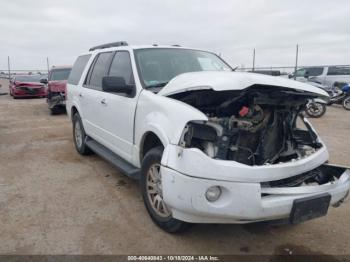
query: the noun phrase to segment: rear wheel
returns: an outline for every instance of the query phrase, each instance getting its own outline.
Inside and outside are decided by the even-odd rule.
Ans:
[[[343,100],[343,106],[346,110],[350,110],[350,96],[346,98]]]
[[[87,137],[85,133],[81,119],[78,113],[75,113],[73,117],[73,138],[76,150],[82,155],[87,155],[91,153],[91,151],[87,146],[85,142]]]
[[[141,172],[142,172],[140,181],[142,194],[145,206],[154,223],[164,230],[171,233],[180,232],[186,230],[190,224],[173,218],[170,210],[167,206],[163,199],[162,181],[161,170],[161,160],[163,152],[163,147],[156,147],[147,152],[143,160]]]

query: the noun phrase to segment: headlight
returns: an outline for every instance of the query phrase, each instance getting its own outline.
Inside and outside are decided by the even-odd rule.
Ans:
[[[222,127],[219,125],[213,123],[207,122],[198,123],[194,122],[189,122],[186,126],[183,132],[180,142],[180,146],[186,147],[190,147],[193,146],[193,142],[197,141],[198,142],[204,141],[213,142],[217,140],[218,135],[222,135]]]
[[[221,188],[218,186],[213,186],[209,188],[208,188],[205,194],[206,199],[210,202],[213,202],[218,200],[221,195]]]

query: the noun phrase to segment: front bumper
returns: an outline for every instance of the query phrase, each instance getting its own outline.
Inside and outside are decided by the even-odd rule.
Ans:
[[[45,89],[46,88],[23,88],[19,89],[17,88],[13,88],[12,90],[12,94],[16,97],[46,97],[47,93]]]
[[[171,210],[174,218],[191,223],[247,223],[251,222],[284,219],[290,216],[294,200],[312,196],[317,196],[326,193],[331,195],[331,205],[339,205],[346,197],[350,187],[350,170],[344,169],[337,180],[320,185],[309,185],[294,187],[265,187],[263,182],[286,178],[285,173],[290,177],[313,169],[323,164],[323,154],[327,151],[317,152],[318,156],[299,160],[293,163],[297,172],[292,171],[290,165],[281,164],[264,167],[252,167],[254,172],[238,168],[241,166],[227,166],[234,161],[207,160],[206,162],[186,160],[186,165],[191,165],[197,173],[190,172],[186,174],[175,169],[170,165],[177,162],[176,166],[183,170],[190,171],[189,166],[180,165],[185,161],[185,152],[179,152],[175,155],[171,155],[172,150],[166,148],[162,161],[162,183],[164,200]],[[221,198],[214,202],[208,202],[205,196],[207,189],[212,186],[220,186],[222,190]],[[219,167],[221,162],[227,162],[225,166]],[[261,181],[254,175],[260,173]],[[226,173],[231,173],[231,178],[227,179]],[[212,172],[210,178],[208,171]],[[214,167],[209,166],[214,163]],[[279,178],[276,177],[279,172]]]

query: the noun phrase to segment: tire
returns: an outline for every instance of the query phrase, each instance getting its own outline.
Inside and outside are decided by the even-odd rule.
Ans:
[[[306,105],[305,113],[310,117],[315,118],[319,118],[323,116],[326,112],[327,106],[324,104],[316,102],[311,102]]]
[[[154,223],[166,232],[173,233],[181,232],[185,230],[189,227],[188,223],[178,220],[172,217],[171,213],[165,204],[162,198],[161,187],[161,183],[160,164],[163,152],[163,147],[157,147],[148,151],[144,158],[142,162],[140,185],[144,203],[147,210]],[[151,194],[150,190],[157,192]],[[154,186],[153,188],[152,183]]]
[[[76,150],[77,150],[79,154],[84,155],[88,155],[92,152],[85,143],[87,137],[85,133],[81,119],[79,114],[77,113],[75,113],[73,117],[73,138]]]
[[[50,113],[50,115],[56,115],[61,114],[65,112],[64,108],[57,106],[56,107],[50,108],[49,107]]]
[[[50,111],[50,115],[56,115],[58,113],[56,109],[55,108],[51,108],[49,109]]]
[[[344,99],[342,104],[345,110],[350,110],[350,96],[348,96],[348,97]]]

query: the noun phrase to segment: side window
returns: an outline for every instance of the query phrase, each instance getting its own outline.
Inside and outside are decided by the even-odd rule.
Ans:
[[[309,74],[309,76],[318,76],[322,75],[323,71],[323,67],[315,67],[313,68],[306,68],[306,70]]]
[[[92,55],[82,55],[84,56],[79,56],[75,62],[69,76],[68,81],[69,84],[77,85],[78,84],[85,67],[91,56]]]
[[[298,69],[296,72],[296,77],[304,77],[306,70],[304,69]]]
[[[112,52],[106,52],[104,53],[100,53],[93,64],[93,68],[91,69],[90,67],[90,73],[89,79],[87,82],[87,86],[90,88],[102,91],[102,78],[108,74],[108,70],[110,65],[110,61],[112,54]]]
[[[350,67],[340,67],[332,66],[334,67],[329,67],[327,74],[328,75],[350,75]]]
[[[129,85],[134,85],[134,80],[130,57],[129,52],[125,51],[120,51],[115,53],[115,55],[112,62],[109,73],[109,76],[113,76],[120,77],[124,78],[126,84]]]

